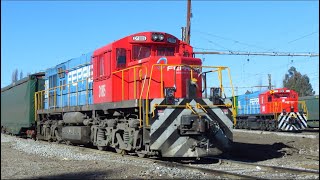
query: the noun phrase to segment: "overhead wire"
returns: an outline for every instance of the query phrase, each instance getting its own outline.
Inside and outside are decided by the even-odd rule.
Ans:
[[[193,31],[198,32],[202,34],[206,34],[206,35],[214,37],[225,40],[231,41],[235,43],[241,44],[246,46],[258,48],[264,50],[273,52],[275,48],[267,48],[259,46],[252,44],[247,43],[237,40],[233,39],[220,36],[212,34],[213,33],[209,33],[197,30],[193,30]],[[312,35],[318,33],[318,31],[316,31],[311,33],[310,33],[301,37],[295,39],[284,44],[289,44],[296,41]],[[233,51],[231,52],[235,52],[237,51]],[[207,40],[209,41],[208,38]]]
[[[252,44],[246,43],[245,42],[233,39],[220,36],[212,34],[212,33],[203,32],[195,29],[195,30],[192,31],[198,32],[202,34],[204,34],[214,37],[225,40],[231,41],[237,44],[241,44],[246,46],[259,48],[260,49],[267,50],[268,48],[263,47]]]
[[[298,38],[288,42],[289,45],[291,43],[299,40],[307,37],[312,35],[316,33],[318,33],[318,31],[314,32],[311,33]]]
[[[215,35],[210,33],[203,32],[196,30],[194,31],[204,34],[221,39],[231,41],[235,43],[253,47],[261,49],[270,51],[275,49],[276,48],[270,49],[269,49],[259,46],[243,42],[229,38],[224,37]],[[275,66],[268,66],[270,67],[266,69],[262,72],[254,74],[257,75],[267,74],[265,73],[270,71],[272,69],[274,70],[270,72],[272,72],[275,70],[279,71],[279,68],[286,67],[286,69],[290,68],[288,66],[293,64],[295,63],[293,60],[289,61],[290,59],[290,57],[288,57],[288,62],[284,64],[279,66],[279,64]],[[251,76],[250,77],[250,73],[247,75],[244,74],[244,70],[245,68],[244,66],[248,63],[244,62],[243,64],[242,70],[241,73],[243,83],[245,78],[247,80],[250,79],[255,78],[257,77]],[[213,41],[206,38],[203,38],[210,43],[220,47],[224,49],[226,49],[230,52],[233,52],[227,48],[226,47],[214,42]],[[288,44],[294,42],[312,35],[318,32],[313,32],[288,42]],[[210,50],[215,50],[217,49],[199,48],[195,47],[195,49]],[[253,57],[252,58],[252,54],[250,58],[251,60],[257,56]],[[249,62],[249,54],[248,57],[247,62]],[[300,63],[304,63],[306,62],[302,62]],[[306,59],[308,58],[303,58]]]

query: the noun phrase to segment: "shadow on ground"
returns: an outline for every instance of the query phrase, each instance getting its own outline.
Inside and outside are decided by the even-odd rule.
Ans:
[[[110,180],[110,175],[115,172],[113,172],[109,170],[106,170],[102,171],[90,171],[86,172],[68,173],[54,175],[42,176],[31,178],[34,179],[104,179],[109,178]]]
[[[190,164],[188,163],[195,164],[213,164],[220,163],[218,159],[213,159],[216,158],[220,158],[239,161],[246,162],[250,162],[255,163],[253,162],[263,161],[276,158],[280,158],[284,156],[285,155],[290,155],[293,151],[297,151],[297,149],[282,143],[266,144],[254,144],[246,143],[234,142],[231,151],[218,156],[216,156],[212,158],[202,158],[198,159],[194,158],[175,158],[175,160],[170,159],[166,158],[162,158],[162,160],[180,162],[178,163]]]
[[[265,144],[254,144],[246,143],[234,142],[233,144],[233,148],[229,154],[223,156],[229,158],[227,159],[246,161],[244,162],[254,162],[263,161],[276,158],[280,158],[284,156],[285,155],[290,155],[292,152],[298,150],[296,149],[283,143]]]

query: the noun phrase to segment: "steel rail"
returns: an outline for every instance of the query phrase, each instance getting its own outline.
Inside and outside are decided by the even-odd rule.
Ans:
[[[168,167],[173,167],[190,170],[196,170],[208,174],[216,176],[222,176],[223,178],[238,179],[254,179],[265,180],[271,178],[263,178],[260,174],[252,175],[243,174],[235,172],[230,172],[235,169],[226,170],[222,170],[205,167],[200,167],[188,164],[181,163],[172,160],[179,158],[160,158],[154,159],[156,158],[142,158],[137,156],[133,156],[134,153],[124,154],[120,154],[115,152],[109,151],[100,151],[94,148],[78,147],[86,150],[84,151],[89,151],[101,154],[110,154],[121,157],[134,160],[142,160],[147,161]],[[197,160],[194,158],[193,162],[197,163],[207,159],[210,160],[217,160],[220,166],[222,164],[227,164],[240,165],[243,167],[250,167],[256,169],[257,166],[261,168],[261,170],[252,173],[261,173],[266,172],[276,174],[276,171],[285,173],[289,173],[299,175],[304,174],[315,175],[319,175],[319,171],[311,169],[302,169],[290,168],[275,166],[271,166],[254,163],[250,163],[244,162],[225,159],[210,157],[204,157]]]
[[[219,161],[221,165],[222,164],[226,164],[237,165],[242,167],[246,166],[245,167],[255,168],[254,169],[258,168],[261,170],[254,173],[265,172],[267,172],[266,171],[270,173],[272,172],[276,173],[280,172],[293,174],[298,175],[304,174],[313,175],[319,175],[319,170],[311,169],[304,169],[292,168],[277,166],[266,165],[254,163],[245,162],[232,160],[228,159],[224,159],[211,157],[206,157],[206,159],[214,159]],[[261,178],[261,176],[256,176],[256,178]],[[254,177],[253,175],[252,177]]]
[[[212,165],[212,160],[216,160],[219,165],[226,164],[235,165],[239,167],[247,169],[248,168],[252,168],[256,170],[257,166],[261,169],[258,171],[253,171],[240,173],[235,172],[231,172],[235,170],[239,171],[239,169],[232,169],[232,166],[229,170],[224,170],[214,169],[207,166],[205,167],[201,167],[193,165],[182,163],[175,161],[180,158],[160,158],[156,159],[152,158],[143,158],[136,156],[132,155],[136,153],[123,154],[125,153],[118,153],[110,151],[103,151],[96,149],[93,147],[89,148],[84,146],[75,146],[64,144],[59,144],[63,146],[68,146],[75,149],[81,150],[81,153],[85,151],[89,153],[92,152],[99,154],[106,155],[112,155],[128,159],[135,160],[140,160],[147,161],[168,167],[173,167],[190,170],[194,170],[206,173],[211,175],[218,176],[222,176],[223,178],[238,179],[260,179],[264,180],[266,179],[270,179],[270,177],[263,178],[261,174],[262,173],[268,172],[268,174],[273,174],[275,175],[280,172],[293,174],[296,175],[306,174],[307,175],[319,175],[319,170],[309,169],[301,169],[273,166],[265,165],[261,164],[238,161],[213,157],[205,157],[196,159],[194,158],[193,162],[197,163],[198,162],[203,162],[208,159]],[[54,143],[58,144],[59,143],[55,142],[50,142],[42,140],[41,142],[50,144]],[[244,174],[246,173],[250,173],[250,175]]]

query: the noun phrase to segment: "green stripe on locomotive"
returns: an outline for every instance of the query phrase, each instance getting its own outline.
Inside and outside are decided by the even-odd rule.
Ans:
[[[13,84],[8,86],[1,89],[1,126],[5,128],[7,132],[14,134],[19,134],[21,128],[27,128],[34,124],[35,120],[34,97],[34,93],[39,90],[44,90],[44,80],[36,78],[45,74],[41,73],[36,73],[38,74],[33,74],[16,82]]]

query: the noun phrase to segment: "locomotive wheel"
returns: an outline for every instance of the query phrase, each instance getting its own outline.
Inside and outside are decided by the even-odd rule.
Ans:
[[[123,149],[115,148],[115,151],[119,154],[125,155],[126,153],[127,152]]]
[[[107,147],[105,146],[97,146],[97,149],[101,151],[106,151],[107,149]]]
[[[56,128],[55,133],[57,143],[61,143],[62,141],[62,139],[59,134],[57,129]]]
[[[265,126],[265,130],[268,131],[269,131],[269,123],[266,123]]]
[[[267,129],[266,124],[262,121],[260,126],[261,128],[261,130],[265,131]]]
[[[250,128],[248,121],[247,123],[245,123],[244,127],[246,128],[244,129],[251,130],[251,126]]]
[[[273,120],[270,124],[270,130],[272,131],[276,130],[276,124]]]
[[[237,125],[239,129],[242,129],[243,128],[242,121],[238,121]]]
[[[69,141],[66,141],[66,145],[71,145],[73,144]]]
[[[147,157],[147,155],[143,153],[139,152],[137,152],[138,157],[143,158]]]
[[[268,123],[268,129],[269,131],[273,131],[273,123],[274,122],[270,121]]]

